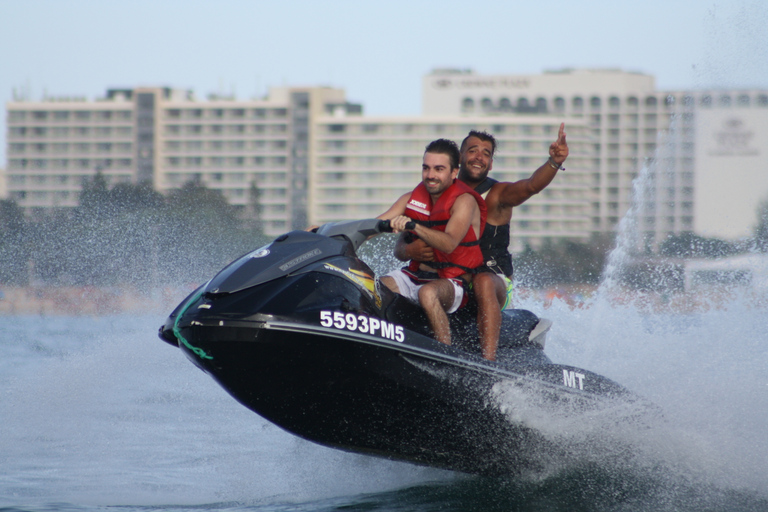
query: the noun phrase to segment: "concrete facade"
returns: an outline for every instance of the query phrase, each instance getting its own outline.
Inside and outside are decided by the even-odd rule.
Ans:
[[[768,90],[711,91],[658,91],[652,76],[618,70],[563,70],[533,75],[484,76],[465,70],[437,70],[422,79],[423,114],[414,116],[372,117],[363,115],[361,106],[348,103],[343,90],[323,87],[273,88],[266,98],[248,100],[220,97],[197,100],[191,92],[161,87],[110,90],[100,100],[66,99],[7,103],[7,159],[4,196],[14,199],[29,212],[76,206],[83,181],[102,171],[109,183],[150,181],[162,193],[194,180],[222,192],[229,202],[252,214],[257,204],[265,233],[273,235],[311,224],[378,215],[419,181],[422,151],[429,141],[445,136],[460,143],[470,129],[486,130],[497,137],[499,144],[491,176],[506,182],[526,178],[545,161],[560,122],[565,122],[571,154],[565,168],[544,192],[515,210],[512,223],[514,250],[562,237],[585,241],[592,235],[614,231],[634,200],[638,211],[638,229],[648,250],[653,250],[669,234],[693,231],[701,235],[734,240],[748,236],[756,223],[757,206],[768,196],[768,175],[760,166],[768,139]]]

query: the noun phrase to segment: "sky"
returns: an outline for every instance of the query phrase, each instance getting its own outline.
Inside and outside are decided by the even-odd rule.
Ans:
[[[253,0],[0,0],[0,96],[7,103],[17,91],[36,101],[45,95],[102,97],[108,88],[157,85],[194,90],[199,99],[211,93],[233,93],[240,98],[263,97],[271,86],[335,86],[346,90],[348,100],[362,104],[367,115],[413,115],[421,113],[421,78],[435,68],[470,68],[481,74],[536,74],[552,68],[617,68],[654,75],[658,89],[690,89],[714,87],[768,87],[768,3],[764,0],[645,0],[637,3],[618,0],[528,0],[488,0],[481,2],[398,0],[377,1]],[[6,167],[5,130],[1,131],[0,166]]]

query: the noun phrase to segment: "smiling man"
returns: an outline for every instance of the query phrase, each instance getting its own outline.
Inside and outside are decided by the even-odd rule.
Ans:
[[[455,143],[446,139],[438,139],[428,145],[423,156],[422,181],[413,191],[403,195],[379,218],[390,220],[394,232],[405,231],[406,222],[416,221],[416,228],[406,233],[411,239],[420,239],[430,249],[433,258],[427,263],[412,262],[408,267],[394,271],[381,278],[381,282],[393,291],[423,306],[436,340],[451,345],[451,336],[447,314],[453,312],[466,303],[467,297],[465,289],[471,281],[473,275],[484,262],[478,240],[485,226],[486,214],[485,202],[480,195],[458,180],[460,153]]]
[[[511,255],[508,250],[510,242],[510,222],[514,208],[540,192],[549,185],[569,154],[564,125],[560,124],[557,140],[550,145],[548,160],[543,164],[528,178],[514,182],[499,182],[489,177],[496,148],[495,137],[485,132],[471,131],[461,144],[459,180],[483,196],[487,205],[487,222],[480,240],[484,261],[483,271],[474,276],[472,287],[478,307],[478,328],[482,353],[486,359],[495,360],[501,324],[501,310],[505,308],[510,298],[513,268]],[[396,257],[403,261],[430,262],[436,258],[432,248],[420,240],[401,237],[395,250]]]

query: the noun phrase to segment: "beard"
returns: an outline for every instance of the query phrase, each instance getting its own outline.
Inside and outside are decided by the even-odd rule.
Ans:
[[[468,163],[461,165],[458,177],[460,180],[466,183],[473,183],[478,184],[482,182],[487,178],[489,171],[488,169],[485,169],[476,174],[470,171]]]

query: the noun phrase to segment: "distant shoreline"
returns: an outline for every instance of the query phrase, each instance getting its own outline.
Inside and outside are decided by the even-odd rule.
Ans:
[[[128,286],[99,287],[95,286],[30,286],[22,287],[0,286],[0,316],[26,315],[99,316],[122,314],[158,314],[166,316],[199,285],[191,283],[186,286],[147,289]],[[768,293],[752,290],[711,287],[687,292],[647,292],[625,289],[615,291],[607,298],[612,304],[625,306],[631,303],[647,313],[691,313],[723,308],[739,295],[746,294],[752,307],[759,309],[768,309]],[[553,306],[553,302],[562,302],[572,309],[590,308],[598,287],[591,285],[552,286],[544,289],[515,288],[516,299],[510,307],[520,307],[520,301],[534,300],[541,303],[541,309],[546,310]]]
[[[161,312],[166,315],[188,294],[194,289],[194,284],[187,288],[167,287],[148,290],[129,287],[57,286],[0,287],[0,316],[27,315],[100,316],[115,314]]]

